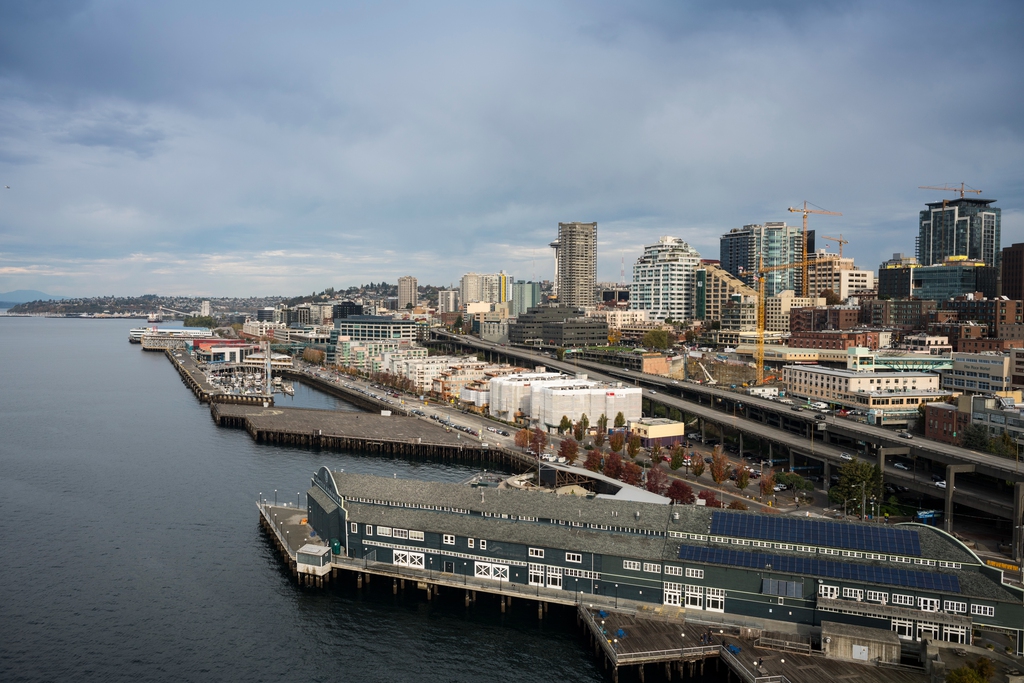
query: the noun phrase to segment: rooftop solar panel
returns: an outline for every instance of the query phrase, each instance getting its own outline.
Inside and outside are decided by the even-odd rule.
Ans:
[[[841,548],[866,552],[889,553],[910,556],[921,556],[919,535],[917,531],[880,526],[876,528],[830,521],[776,517],[715,511],[712,515],[710,534],[779,542]]]
[[[737,551],[731,549],[700,546],[681,545],[679,555],[680,560],[761,569],[770,565],[773,572],[800,574],[864,582],[955,593],[960,593],[959,581],[955,575],[840,562],[807,557],[794,557],[765,553]]]

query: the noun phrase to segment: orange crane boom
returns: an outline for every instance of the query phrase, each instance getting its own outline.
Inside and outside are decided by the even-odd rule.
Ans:
[[[817,209],[809,209],[807,206],[808,202],[805,200],[802,208],[797,208],[789,207],[788,212],[799,212],[803,214],[802,256],[801,259],[803,280],[801,289],[803,298],[808,296],[808,277],[807,266],[808,262],[807,253],[807,220],[808,214],[816,214],[841,216],[841,213]]]
[[[953,185],[946,184],[942,186],[919,186],[919,189],[925,189],[950,192],[959,192],[960,198],[964,198],[965,193],[982,194],[982,190],[971,189],[967,189],[966,184],[962,182],[959,188]]]
[[[842,258],[844,245],[849,244],[849,241],[844,239],[841,233],[838,238],[826,236],[822,236],[822,240],[828,240],[836,242],[838,244],[839,254],[840,258]]]

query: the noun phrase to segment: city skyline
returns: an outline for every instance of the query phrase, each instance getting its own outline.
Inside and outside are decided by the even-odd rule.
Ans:
[[[616,282],[660,235],[679,237],[708,259],[717,259],[719,236],[747,224],[797,220],[786,209],[807,200],[843,216],[810,216],[810,229],[850,240],[843,253],[873,270],[895,252],[914,254],[920,212],[928,204],[957,196],[917,188],[965,181],[1002,207],[1001,247],[1024,241],[1024,124],[1020,120],[1022,46],[1014,40],[1024,9],[1010,2],[979,3],[957,17],[957,31],[983,33],[987,39],[950,47],[932,37],[947,31],[950,12],[933,3],[833,5],[805,4],[697,7],[655,3],[640,6],[523,4],[505,8],[308,6],[296,9],[267,4],[139,6],[87,2],[35,11],[12,5],[0,10],[0,93],[0,291],[34,289],[66,296],[165,294],[208,296],[276,295],[414,276],[421,282],[455,283],[464,272],[508,272],[527,282],[554,278],[550,244],[561,222],[599,223],[597,281]],[[984,107],[955,94],[962,81],[987,94]]]

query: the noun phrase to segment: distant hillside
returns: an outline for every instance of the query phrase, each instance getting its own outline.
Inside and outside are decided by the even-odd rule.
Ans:
[[[15,290],[7,292],[0,292],[0,307],[7,307],[7,303],[11,305],[41,300],[62,300],[70,297],[52,295],[36,290]]]

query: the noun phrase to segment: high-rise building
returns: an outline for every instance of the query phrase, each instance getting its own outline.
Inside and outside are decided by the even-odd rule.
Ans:
[[[1000,243],[1001,209],[991,206],[996,200],[966,198],[958,198],[953,200],[927,203],[927,209],[920,212],[919,235],[917,241],[917,257],[920,264],[925,266],[944,263],[949,257],[959,256],[982,261],[988,266],[999,267],[1001,259]]]
[[[398,309],[405,309],[409,305],[413,306],[417,305],[418,295],[417,278],[410,276],[403,276],[398,279]]]
[[[720,321],[723,309],[732,299],[732,295],[737,294],[744,296],[756,296],[756,291],[741,280],[721,268],[717,261],[703,260],[700,267],[694,271],[693,302],[694,309],[693,318],[710,322]]]
[[[460,303],[464,305],[469,303],[482,301],[482,275],[473,272],[464,274],[460,282]]]
[[[210,301],[204,300],[201,304],[200,314],[204,317],[208,317],[211,316],[211,306]]]
[[[558,300],[561,305],[588,307],[595,305],[597,254],[597,223],[559,223],[557,255],[557,278],[556,283]]]
[[[438,295],[438,313],[452,313],[458,311],[458,291],[453,289],[451,290],[439,290]]]
[[[984,297],[995,298],[998,285],[997,280],[998,270],[979,260],[970,260],[965,257],[950,257],[944,263],[918,267],[913,270],[913,283],[912,296],[926,300],[941,301],[959,296],[981,292]]]
[[[700,253],[680,238],[664,236],[655,244],[646,246],[643,255],[634,263],[632,282],[630,286],[630,309],[647,311],[649,320],[662,321],[668,318],[679,321],[692,319],[694,315],[694,273],[701,265]]]
[[[1017,243],[1002,250],[1001,271],[1001,294],[1012,300],[1024,300],[1024,243]]]
[[[801,261],[803,257],[803,234],[801,226],[790,226],[783,222],[767,222],[763,224],[753,224],[734,229],[720,237],[720,259],[722,268],[753,286],[758,268],[783,265]],[[792,268],[766,273],[765,278],[766,296],[773,296],[785,290],[802,291],[802,268]],[[807,254],[814,253],[814,231],[807,231]]]
[[[481,288],[481,296],[480,300],[489,303],[500,303],[511,300],[511,288],[514,278],[503,271],[495,274],[486,274],[480,276]]]
[[[510,313],[511,317],[517,317],[530,309],[539,305],[541,301],[541,283],[535,282],[519,281],[512,284],[512,293]]]
[[[857,268],[853,258],[829,254],[824,249],[808,255],[808,296],[819,296],[824,290],[831,290],[843,300],[859,292],[871,291],[875,288],[874,272]]]
[[[892,299],[909,298],[913,296],[913,270],[920,265],[915,257],[909,257],[901,253],[894,253],[892,258],[880,264],[878,274],[877,286],[879,298]]]

